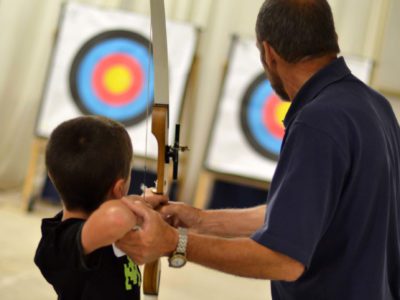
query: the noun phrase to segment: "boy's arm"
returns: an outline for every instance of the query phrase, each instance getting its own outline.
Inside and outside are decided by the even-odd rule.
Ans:
[[[89,254],[99,248],[110,245],[122,237],[137,224],[137,219],[135,215],[124,203],[119,200],[110,200],[101,205],[97,210],[93,212],[83,225],[81,239],[82,246],[85,254]]]

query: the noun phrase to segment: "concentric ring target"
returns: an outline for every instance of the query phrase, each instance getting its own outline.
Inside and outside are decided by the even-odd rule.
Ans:
[[[241,124],[244,134],[247,140],[258,153],[270,159],[277,160],[279,155],[282,141],[284,134],[284,127],[282,122],[289,108],[290,104],[279,99],[272,88],[264,73],[256,77],[244,94],[240,112]]]
[[[149,52],[150,40],[136,33],[124,30],[114,30],[101,33],[88,40],[78,52],[73,61],[70,71],[69,80],[71,95],[75,103],[84,114],[102,115],[119,121],[128,126],[135,125],[147,117],[147,106],[151,107],[154,98],[153,59]]]

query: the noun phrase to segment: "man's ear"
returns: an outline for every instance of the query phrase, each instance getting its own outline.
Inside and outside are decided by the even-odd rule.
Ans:
[[[121,198],[124,196],[125,196],[125,186],[126,180],[121,178],[115,182],[111,188],[110,193],[111,198],[116,198],[114,199]]]
[[[270,68],[275,64],[278,56],[276,52],[272,47],[267,41],[264,41],[263,40],[262,45],[264,52],[264,60],[265,62],[268,66]]]

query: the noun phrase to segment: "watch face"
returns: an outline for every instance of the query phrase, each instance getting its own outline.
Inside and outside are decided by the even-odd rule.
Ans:
[[[169,264],[171,267],[178,268],[183,267],[186,263],[186,257],[184,255],[178,254],[174,254],[169,260]]]

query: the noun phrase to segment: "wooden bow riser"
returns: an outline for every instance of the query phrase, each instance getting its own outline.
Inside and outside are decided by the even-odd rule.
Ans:
[[[153,108],[152,117],[152,133],[156,139],[158,147],[157,173],[157,179],[155,188],[154,192],[157,194],[165,194],[167,190],[167,176],[168,164],[167,152],[168,138],[168,105],[160,104],[154,104]]]
[[[150,263],[145,264],[144,270],[143,281],[143,291],[144,295],[154,296],[158,296],[159,292],[160,281],[161,269],[161,262],[159,258],[155,261]]]
[[[168,167],[167,162],[167,149],[166,145],[168,144],[168,105],[160,104],[154,104],[152,115],[152,133],[156,139],[158,147],[157,174],[157,180],[153,192],[157,194],[163,194],[166,192],[167,182],[167,173]],[[150,295],[157,296],[159,292],[161,269],[160,259],[157,259],[156,261],[146,264],[144,268],[143,287],[143,291],[145,295]]]

